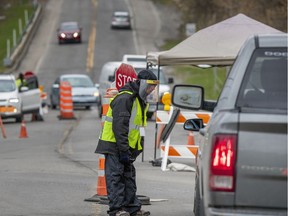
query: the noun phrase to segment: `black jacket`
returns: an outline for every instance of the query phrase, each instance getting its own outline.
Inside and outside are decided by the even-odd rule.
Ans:
[[[127,91],[133,92],[133,94],[118,94],[113,100],[110,105],[112,111],[113,121],[113,125],[112,129],[114,133],[116,141],[116,144],[111,142],[105,141],[99,139],[99,141],[95,153],[108,154],[118,154],[120,151],[125,152],[129,150],[135,158],[139,155],[141,151],[132,150],[129,146],[128,142],[129,124],[133,103],[136,97],[139,99],[143,113],[146,106],[146,103],[140,98],[138,94],[139,90],[139,81],[134,82],[129,82],[124,85],[118,92]],[[144,138],[142,138],[141,143],[143,147]]]

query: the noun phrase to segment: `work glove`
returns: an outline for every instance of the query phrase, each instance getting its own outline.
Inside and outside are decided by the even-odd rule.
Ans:
[[[122,152],[124,151],[120,151],[119,156],[119,161],[123,164],[130,164],[131,160],[130,162],[131,154],[129,151]]]

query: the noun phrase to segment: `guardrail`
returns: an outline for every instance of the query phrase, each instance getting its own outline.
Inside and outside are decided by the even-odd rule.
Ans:
[[[38,4],[37,8],[32,18],[27,26],[24,30],[22,35],[16,45],[13,49],[11,54],[8,53],[5,59],[3,59],[4,65],[8,69],[4,72],[6,73],[10,73],[14,70],[17,69],[21,61],[27,52],[30,44],[32,40],[41,21],[43,9],[41,4]]]

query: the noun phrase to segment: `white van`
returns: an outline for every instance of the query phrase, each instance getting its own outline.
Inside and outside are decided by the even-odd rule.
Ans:
[[[99,113],[99,117],[101,117],[102,113],[102,105],[103,97],[105,94],[107,89],[112,87],[111,86],[112,82],[114,82],[115,78],[115,72],[122,62],[118,61],[114,61],[112,62],[108,62],[104,64],[101,70],[100,76],[99,79],[99,84],[100,102],[98,108]],[[160,74],[159,97],[161,97],[162,96],[164,92],[170,92],[170,85],[174,82],[173,78],[169,78],[167,79],[163,72],[162,68],[160,68]],[[137,73],[144,69],[146,69],[146,63],[137,62],[131,63],[133,62],[124,62],[131,65],[132,65]],[[147,113],[147,117],[150,118],[152,117],[157,108],[157,104],[156,103],[154,104],[150,103],[149,108]],[[155,74],[158,78],[158,67],[152,67],[154,68],[150,68]],[[162,103],[158,103],[158,110],[163,110],[164,106]]]
[[[27,86],[23,86],[19,89],[18,89],[14,75],[8,74],[0,74],[0,114],[3,119],[11,118],[15,118],[17,122],[21,122],[24,114],[32,113],[37,114],[36,116],[37,120],[42,120],[42,107],[40,94],[40,90],[37,85],[39,84],[34,82],[27,82]]]
[[[146,55],[142,55],[128,54],[124,54],[122,58],[122,62],[127,63],[141,63],[146,64]]]

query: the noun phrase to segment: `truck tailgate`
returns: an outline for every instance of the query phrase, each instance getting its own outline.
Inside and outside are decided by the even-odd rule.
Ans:
[[[239,115],[239,127],[238,140],[236,178],[235,205],[254,208],[266,206],[268,208],[287,208],[287,115],[273,115],[241,113]]]

